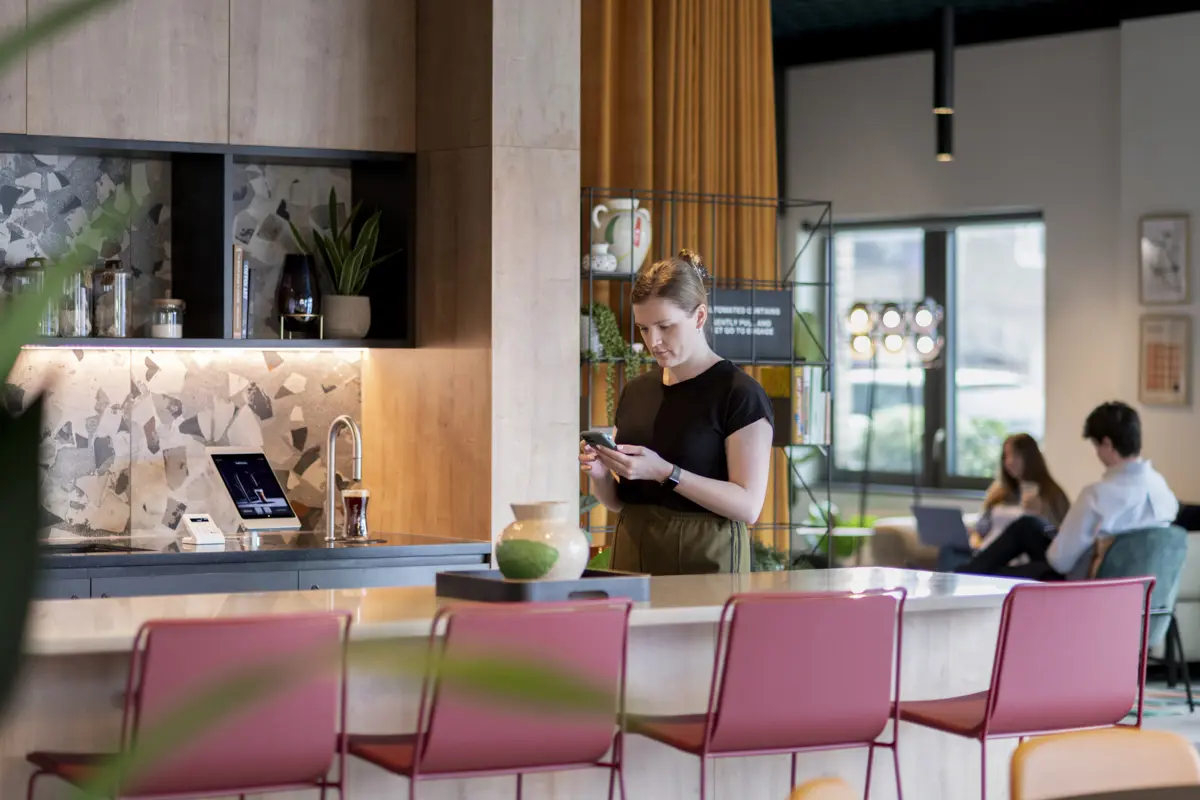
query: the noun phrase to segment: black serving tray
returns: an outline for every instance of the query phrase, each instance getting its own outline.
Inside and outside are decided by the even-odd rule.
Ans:
[[[505,579],[499,570],[449,571],[436,573],[436,596],[484,602],[548,602],[582,599],[629,598],[635,601],[647,601],[649,597],[649,575],[587,568],[579,579],[558,581],[516,580]]]

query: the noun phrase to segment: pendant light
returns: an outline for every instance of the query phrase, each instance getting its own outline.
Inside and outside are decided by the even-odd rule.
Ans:
[[[934,70],[933,109],[936,127],[936,156],[938,161],[945,162],[953,160],[953,124],[954,102],[953,96],[954,72],[955,22],[954,9],[948,5],[941,8],[936,14],[937,28],[937,37],[934,52]]]

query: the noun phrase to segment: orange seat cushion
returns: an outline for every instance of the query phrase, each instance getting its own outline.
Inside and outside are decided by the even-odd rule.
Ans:
[[[688,753],[699,754],[703,748],[706,720],[707,714],[689,714],[687,715],[629,715],[628,731],[642,735]]]
[[[76,786],[81,786],[89,782],[96,774],[99,768],[106,760],[114,758],[116,754],[88,753],[64,753],[39,751],[27,754],[27,760],[41,771],[59,778]]]
[[[412,774],[415,755],[416,734],[384,734],[376,735],[358,734],[350,735],[347,740],[347,753],[360,758],[396,774],[408,776]]]
[[[899,713],[901,720],[946,732],[970,738],[977,738],[982,731],[988,696],[988,691],[973,694],[935,700],[900,702]]]

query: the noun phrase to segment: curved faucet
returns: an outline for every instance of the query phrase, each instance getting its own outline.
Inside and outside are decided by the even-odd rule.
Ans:
[[[327,465],[326,542],[338,541],[335,524],[335,516],[337,497],[335,462],[336,462],[336,442],[341,427],[347,428],[351,433],[353,448],[352,470],[351,479],[355,481],[361,481],[362,449],[361,430],[350,415],[340,415],[332,421],[329,429],[327,453]]]

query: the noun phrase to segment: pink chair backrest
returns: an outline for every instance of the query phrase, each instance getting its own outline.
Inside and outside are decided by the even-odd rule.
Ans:
[[[755,751],[873,741],[894,714],[893,683],[898,681],[899,635],[904,593],[899,590],[859,594],[749,594],[734,596],[726,606],[722,634],[726,646],[718,645],[717,668],[723,663],[714,701],[710,701],[709,753]]]
[[[1121,721],[1138,700],[1145,679],[1146,617],[1144,613],[1153,579],[1130,579],[1018,585],[1009,593],[1004,606],[992,680],[987,734],[992,735],[1029,733],[1111,725]]]
[[[261,670],[282,668],[279,683],[259,701],[240,699],[238,709],[199,735],[189,735],[141,776],[134,776],[126,791],[130,794],[208,793],[229,795],[237,787],[291,785],[313,781],[326,775],[336,754],[344,673],[343,666],[347,617],[339,613],[237,618],[222,620],[149,622],[143,629],[144,649],[133,656],[134,681],[132,742],[150,734],[193,698],[211,691],[218,685],[246,676],[245,687],[262,678]],[[323,668],[291,674],[287,669],[323,662]]]
[[[432,694],[418,752],[416,770],[421,774],[493,770],[597,762],[613,744],[619,710],[623,704],[629,603],[618,599],[561,603],[492,604],[485,606],[453,606],[442,613],[448,619],[441,645],[441,656],[462,663],[474,660],[509,659],[534,665],[539,669],[559,671],[573,679],[582,680],[612,701],[611,708],[550,709],[480,696],[448,680],[438,680],[426,690]]]

